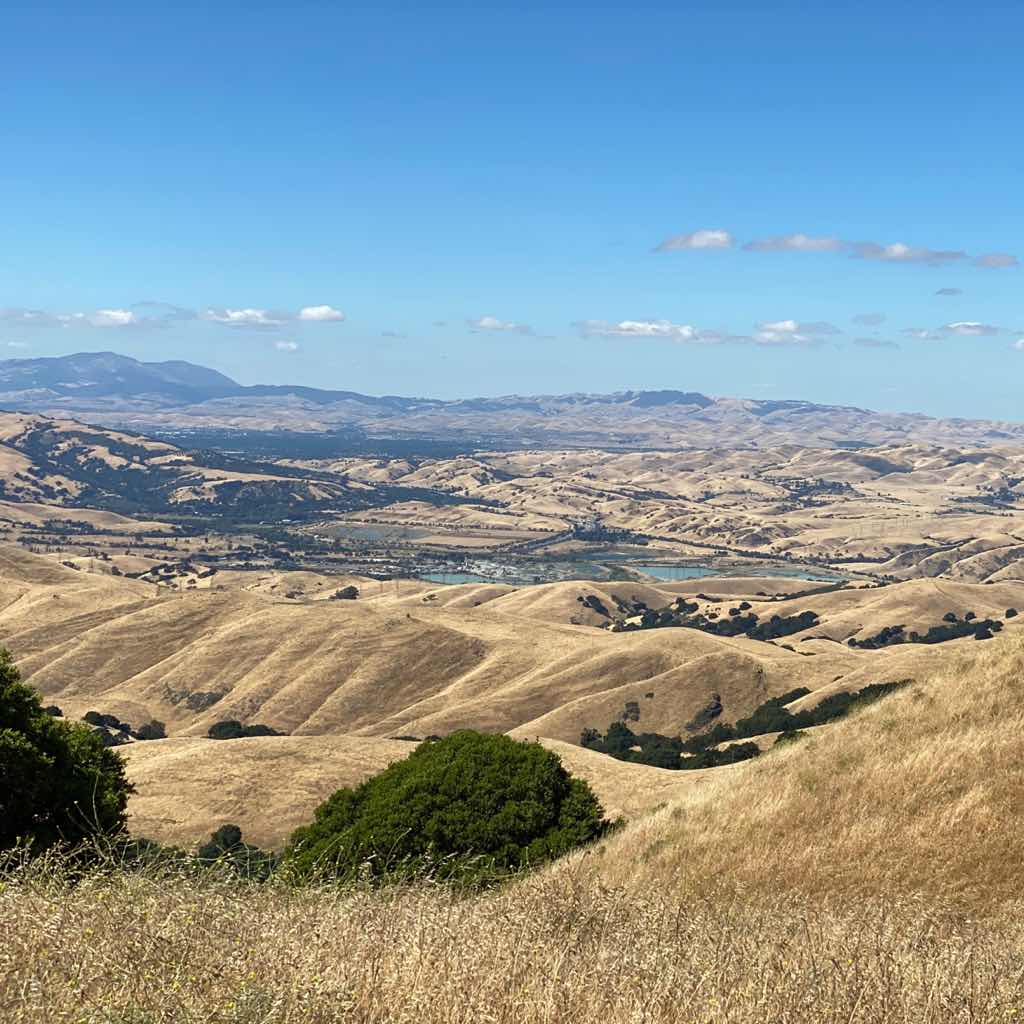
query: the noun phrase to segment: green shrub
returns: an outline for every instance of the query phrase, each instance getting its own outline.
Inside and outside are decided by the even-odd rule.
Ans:
[[[157,720],[153,720],[141,726],[135,734],[135,738],[139,740],[153,740],[166,738],[166,729],[164,723]]]
[[[601,835],[608,826],[598,800],[585,782],[571,777],[557,756],[537,744],[465,730],[419,746],[407,760],[396,763],[354,789],[339,789],[317,809],[312,824],[295,830],[284,854],[284,866],[297,878],[327,876],[350,880],[361,877],[380,881],[426,873],[443,880],[476,883],[492,881],[520,869],[541,864]]]
[[[36,852],[60,843],[75,845],[99,834],[114,834],[124,831],[127,799],[132,788],[125,778],[124,763],[115,752],[104,746],[97,732],[83,724],[67,722],[46,712],[35,692],[21,682],[19,673],[9,652],[0,648],[0,850],[23,842]]]
[[[269,726],[258,724],[243,725],[239,720],[225,720],[212,724],[207,731],[208,738],[219,740],[225,740],[263,736],[281,736],[280,732]]]
[[[241,829],[235,824],[225,824],[212,833],[210,839],[199,846],[196,852],[196,859],[204,866],[219,865],[242,877],[254,880],[265,880],[272,874],[276,864],[276,856],[244,842]]]

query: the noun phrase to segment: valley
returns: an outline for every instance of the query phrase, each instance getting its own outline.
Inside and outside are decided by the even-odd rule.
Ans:
[[[639,820],[667,802],[686,800],[748,769],[732,757],[767,755],[779,736],[775,721],[819,721],[808,714],[864,693],[918,685],[966,654],[1024,639],[1024,456],[1017,447],[904,441],[857,448],[795,445],[623,451],[610,448],[479,447],[346,436],[343,453],[279,433],[202,433],[169,440],[32,413],[0,413],[0,635],[28,682],[69,721],[90,717],[125,757],[136,791],[128,810],[135,834],[189,848],[229,819],[255,844],[274,850],[338,785],[356,783],[410,754],[424,738],[469,729],[539,740],[593,787],[609,815]],[[760,717],[767,729],[702,746],[701,737]],[[213,739],[210,730],[234,721],[248,738]],[[813,724],[815,737],[839,726]]]

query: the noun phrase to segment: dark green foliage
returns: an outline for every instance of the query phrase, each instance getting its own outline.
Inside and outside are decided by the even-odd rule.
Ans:
[[[99,727],[104,727],[113,728],[123,731],[128,731],[116,716],[103,714],[96,711],[91,710],[82,715],[82,720],[87,723]]]
[[[679,768],[683,770],[689,770],[711,768],[738,763],[759,756],[761,752],[757,744],[750,742],[732,744],[722,749],[710,748],[698,754],[680,759]]]
[[[806,611],[795,616],[783,617],[775,615],[766,623],[761,624],[748,632],[749,637],[756,640],[770,640],[792,635],[819,624],[817,613]]]
[[[139,727],[135,734],[136,739],[141,740],[153,740],[166,738],[166,729],[164,723],[157,720],[154,720]]]
[[[1005,618],[1008,619],[1017,617],[1018,613],[1017,609],[1013,608],[1008,608],[1005,613]]]
[[[334,594],[332,599],[341,600],[356,600],[359,596],[359,590],[354,586],[350,585],[339,589]]]
[[[616,721],[609,725],[607,732],[603,737],[596,729],[585,729],[581,734],[581,745],[602,753],[606,753],[619,759],[627,759],[631,748],[639,743],[637,737],[622,721]]]
[[[610,613],[604,603],[595,595],[577,596],[577,601],[587,607],[599,614],[610,619]]]
[[[0,850],[24,842],[36,853],[61,842],[74,846],[98,834],[117,834],[124,829],[127,798],[132,788],[125,778],[123,762],[114,752],[104,747],[96,732],[83,724],[66,722],[44,711],[35,692],[20,682],[20,675],[8,651],[0,649]]]
[[[818,615],[810,611],[787,617],[775,615],[765,622],[760,622],[757,614],[749,610],[751,606],[748,601],[730,609],[727,617],[720,619],[715,611],[705,615],[698,612],[698,605],[686,602],[684,598],[679,598],[671,605],[658,611],[647,608],[634,600],[631,606],[626,607],[620,602],[619,610],[631,616],[640,615],[642,620],[637,624],[631,624],[625,629],[643,629],[673,627],[693,628],[716,635],[727,637],[743,636],[762,641],[774,640],[800,632],[818,624]]]
[[[47,714],[59,718],[63,717],[63,711],[58,705],[51,705],[43,708],[43,711]]]
[[[258,724],[243,725],[239,720],[225,720],[212,724],[208,730],[208,738],[219,740],[225,740],[265,736],[281,736],[280,732],[269,726]]]
[[[709,702],[697,712],[691,720],[687,722],[684,728],[686,732],[691,733],[696,732],[713,722],[722,712],[723,707],[719,693],[712,693]]]
[[[877,649],[896,644],[911,643],[936,644],[971,636],[980,639],[986,639],[1003,628],[1002,622],[992,619],[979,620],[973,612],[968,612],[962,620],[958,620],[955,614],[951,612],[943,616],[943,623],[929,628],[923,635],[916,632],[906,633],[903,625],[885,627],[873,636],[859,641],[853,637],[847,642],[850,647],[862,649]]]
[[[750,717],[736,721],[735,734],[740,738],[761,735],[767,733],[784,731],[791,726],[793,717],[783,706],[812,692],[805,688],[799,688],[777,698],[770,699],[759,706]]]
[[[212,724],[208,730],[208,737],[212,739],[223,740],[240,738],[244,735],[242,723],[236,720],[225,720]]]
[[[734,726],[728,723],[719,722],[706,732],[689,738],[682,743],[682,752],[692,754],[699,753],[713,746],[736,739],[738,735]]]
[[[801,741],[809,737],[805,731],[797,729],[790,729],[781,733],[776,739],[774,747],[784,746],[792,743]]]
[[[466,730],[418,747],[407,760],[398,762],[354,789],[339,789],[317,809],[313,823],[294,831],[284,855],[284,864],[297,878],[324,876],[386,880],[427,873],[439,879],[471,883],[489,882],[525,867],[537,866],[601,835],[608,827],[597,799],[584,781],[572,778],[555,755],[536,743],[517,742],[503,735],[486,735]]]
[[[596,729],[588,728],[581,733],[581,746],[624,760],[661,767],[685,769],[713,767],[757,756],[757,744],[741,743],[716,751],[718,745],[774,732],[789,734],[791,740],[802,729],[835,721],[857,707],[863,706],[909,684],[909,680],[868,685],[856,692],[831,694],[813,708],[792,713],[785,706],[809,694],[811,690],[798,688],[764,702],[749,716],[733,725],[719,722],[706,732],[684,740],[652,733],[633,734],[622,722],[612,723],[604,737]]]
[[[277,859],[274,855],[243,842],[241,829],[235,824],[225,824],[215,831],[207,842],[199,846],[196,852],[196,857],[200,864],[207,866],[214,865],[225,867],[241,877],[261,881],[267,879],[276,867]]]
[[[902,624],[885,627],[873,636],[858,641],[855,637],[847,641],[850,647],[873,650],[894,644],[908,642],[905,633],[905,628]]]

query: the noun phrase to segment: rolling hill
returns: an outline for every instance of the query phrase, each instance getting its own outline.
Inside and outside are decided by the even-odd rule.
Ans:
[[[410,739],[467,727],[543,740],[593,783],[610,812],[633,816],[734,769],[680,772],[621,762],[578,746],[581,731],[627,718],[637,730],[683,735],[709,706],[718,706],[717,721],[737,721],[771,698],[803,686],[812,691],[805,703],[871,683],[925,678],[962,650],[980,647],[973,639],[861,649],[836,641],[873,634],[897,621],[927,627],[947,613],[1002,616],[1012,601],[1024,605],[1024,586],[911,581],[878,588],[832,589],[788,597],[794,581],[728,580],[727,594],[699,598],[707,613],[745,599],[765,617],[815,611],[820,624],[777,643],[721,636],[683,627],[616,633],[602,627],[605,618],[581,622],[582,597],[613,606],[616,599],[668,605],[692,586],[572,583],[515,589],[479,584],[440,588],[414,583],[401,595],[368,587],[357,601],[327,601],[315,575],[231,573],[209,590],[173,594],[152,584],[67,568],[48,558],[0,547],[0,641],[11,649],[28,681],[72,719],[92,709],[138,726],[155,719],[165,723],[169,738],[124,746],[139,792],[131,807],[137,831],[188,844],[218,825],[226,812],[263,844],[276,845],[335,787],[362,778],[413,748]],[[285,736],[223,741],[206,739],[209,725],[228,718],[271,726]],[[1020,635],[1021,618],[1007,619],[1004,636]]]

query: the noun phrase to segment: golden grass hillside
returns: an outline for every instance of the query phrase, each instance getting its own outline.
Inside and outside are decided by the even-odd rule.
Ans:
[[[488,895],[465,899],[426,885],[374,893],[348,889],[290,889],[280,885],[248,886],[217,880],[97,874],[71,887],[45,866],[9,877],[0,895],[0,1017],[8,1024],[591,1024],[1005,1024],[1020,1016],[1024,986],[1024,932],[1012,906],[1000,921],[980,925],[912,900],[837,910],[784,899],[749,904],[714,890],[669,896],[611,890],[572,876],[542,876]]]
[[[275,847],[331,792],[376,772],[409,748],[395,737],[432,735],[469,727],[540,740],[560,751],[570,767],[590,780],[610,813],[631,818],[704,784],[707,773],[678,773],[618,762],[577,747],[583,728],[605,729],[635,703],[637,731],[679,735],[713,698],[722,704],[721,720],[735,722],[769,698],[802,686],[813,691],[803,703],[872,683],[924,678],[978,645],[970,638],[941,645],[903,644],[879,650],[850,649],[843,641],[848,635],[864,636],[896,621],[913,626],[938,622],[948,609],[998,615],[1011,602],[1024,607],[1024,591],[1009,584],[984,586],[931,580],[767,600],[760,581],[723,581],[703,604],[722,612],[746,595],[762,617],[815,609],[823,624],[792,638],[791,647],[676,628],[617,634],[573,621],[588,593],[611,603],[613,592],[666,603],[689,586],[554,584],[523,589],[475,585],[340,601],[324,600],[324,578],[315,574],[229,574],[227,589],[175,594],[145,582],[76,571],[15,548],[0,547],[0,641],[12,649],[27,680],[71,719],[93,710],[139,725],[154,719],[165,722],[170,739],[124,747],[138,792],[132,803],[133,829],[154,838],[192,845],[226,820],[236,820],[256,842]],[[205,738],[210,724],[230,718],[275,727],[287,737],[220,742]],[[1024,617],[1008,620],[1004,636],[1020,635]],[[716,769],[710,775],[717,785],[734,770]]]
[[[711,777],[650,817],[638,821],[595,851],[562,868],[588,873],[597,884],[643,891],[686,891],[724,884],[750,898],[781,895],[853,898],[911,896],[991,914],[1024,891],[1024,646],[1019,639],[996,641],[953,658],[909,689],[891,696],[838,723],[814,731],[811,738]]]

